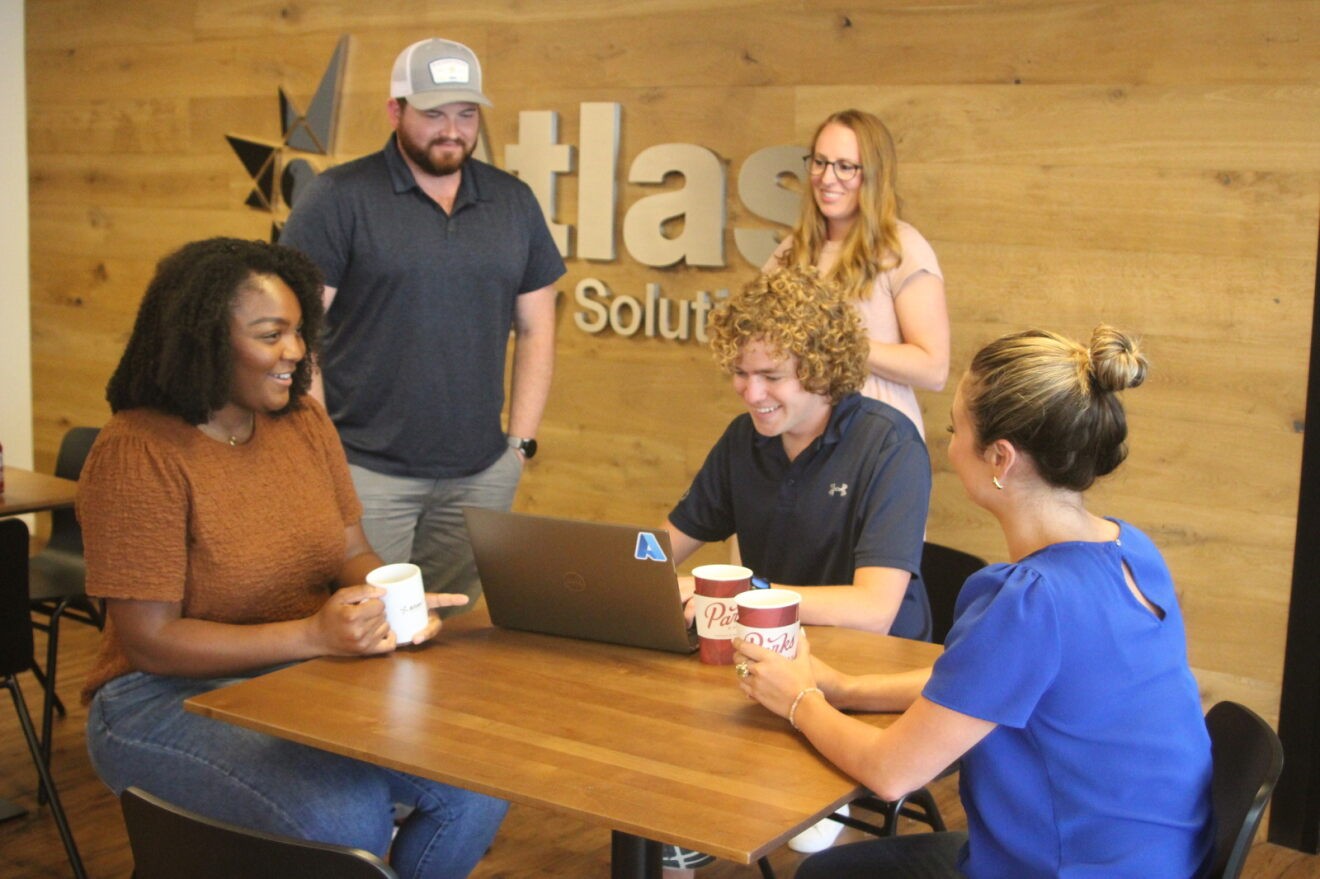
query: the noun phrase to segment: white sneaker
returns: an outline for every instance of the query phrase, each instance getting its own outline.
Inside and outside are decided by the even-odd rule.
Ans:
[[[816,824],[793,837],[787,843],[788,847],[794,851],[802,853],[814,853],[822,851],[828,848],[833,844],[844,828],[843,824],[827,816]],[[849,816],[849,809],[846,804],[836,810],[836,814]]]

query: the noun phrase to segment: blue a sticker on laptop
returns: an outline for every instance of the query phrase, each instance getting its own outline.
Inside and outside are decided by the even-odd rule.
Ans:
[[[639,532],[636,545],[635,556],[637,560],[647,560],[665,562],[669,561],[656,536],[649,532]]]

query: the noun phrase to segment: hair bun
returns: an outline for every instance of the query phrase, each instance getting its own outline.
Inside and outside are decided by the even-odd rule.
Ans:
[[[1139,386],[1144,381],[1148,365],[1146,358],[1139,349],[1136,340],[1111,326],[1102,324],[1096,327],[1091,338],[1089,353],[1091,370],[1096,386],[1099,390],[1112,393]]]

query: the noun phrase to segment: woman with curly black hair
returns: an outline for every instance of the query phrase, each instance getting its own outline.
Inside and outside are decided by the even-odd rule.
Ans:
[[[77,504],[85,542],[88,593],[106,600],[108,620],[97,662],[86,683],[88,747],[97,773],[116,793],[133,784],[204,815],[256,829],[387,853],[401,877],[464,877],[485,852],[508,806],[502,801],[202,718],[183,710],[184,699],[285,663],[326,655],[354,656],[391,652],[397,645],[378,599],[383,591],[364,583],[365,574],[381,563],[359,526],[361,511],[338,437],[322,406],[306,394],[311,378],[310,356],[322,319],[320,274],[301,253],[267,243],[218,238],[189,244],[162,260],[141,305],[131,338],[106,391],[114,416],[101,432],[82,473]],[[413,807],[392,845],[394,803]],[[466,603],[466,596],[428,594],[432,609]],[[435,637],[442,623],[435,612],[413,644]]]

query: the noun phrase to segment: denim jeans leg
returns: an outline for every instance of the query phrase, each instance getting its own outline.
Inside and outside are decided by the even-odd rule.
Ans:
[[[384,857],[390,848],[395,801],[415,806],[408,823],[414,825],[396,868],[402,878],[435,879],[466,875],[489,845],[507,806],[501,801],[265,735],[183,711],[182,701],[234,680],[195,680],[134,673],[108,682],[95,696],[88,716],[87,741],[94,769],[116,794],[133,784],[192,811],[254,829],[366,849]],[[423,854],[407,854],[414,847]]]
[[[184,711],[183,700],[231,681],[198,680],[133,673],[107,683],[96,695],[88,714],[87,741],[94,768],[116,795],[132,784],[185,808],[239,825],[302,838],[353,845],[383,855],[388,847],[392,821],[392,804],[388,781],[375,767]]]
[[[508,810],[508,802],[460,788],[406,774],[387,770],[391,776],[393,795],[398,801],[412,805],[414,809],[400,828],[391,851],[391,863],[401,875],[464,878],[477,865],[491,844]]]

